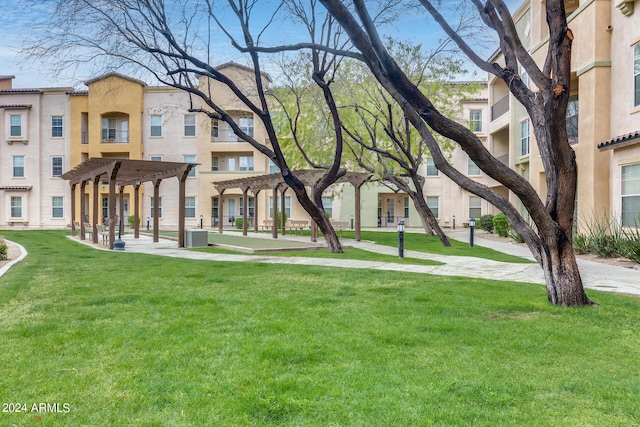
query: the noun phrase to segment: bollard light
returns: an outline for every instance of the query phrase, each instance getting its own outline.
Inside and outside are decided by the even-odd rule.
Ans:
[[[352,214],[350,217],[350,224],[352,231],[354,228],[354,217]]]
[[[405,225],[404,218],[402,218],[397,224],[398,237],[398,241],[399,259],[403,259],[404,255],[404,237]]]
[[[452,225],[454,231],[455,229],[455,225],[456,217],[454,214],[452,217],[453,222]]]
[[[150,217],[147,217],[147,231],[151,230],[150,229]]]
[[[470,218],[469,222],[470,230],[470,247],[473,247],[474,245],[474,232],[475,222],[475,218]]]
[[[200,215],[200,229],[203,229],[203,215]]]

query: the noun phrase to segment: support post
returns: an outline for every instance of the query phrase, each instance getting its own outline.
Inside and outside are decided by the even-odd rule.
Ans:
[[[71,235],[75,237],[77,233],[75,225],[75,210],[76,184],[70,184],[71,198]]]
[[[92,239],[93,243],[98,244],[97,226],[98,222],[99,200],[99,190],[100,176],[94,176],[93,179],[93,205],[92,218],[93,226]]]
[[[154,193],[153,204],[154,208],[153,223],[153,242],[155,243],[159,242],[159,187],[162,180],[160,179],[156,179],[153,181],[154,189]]]
[[[139,238],[140,222],[140,197],[139,192],[141,183],[139,180],[134,183],[134,238],[137,239]]]
[[[243,223],[243,236],[247,236],[248,224],[247,225],[248,213],[248,192],[249,188],[245,187],[242,191],[243,191],[243,219],[242,217]]]

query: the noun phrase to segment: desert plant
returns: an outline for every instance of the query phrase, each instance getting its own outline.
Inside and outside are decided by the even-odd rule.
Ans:
[[[589,241],[587,235],[580,233],[578,233],[574,236],[573,241],[574,251],[578,254],[585,254],[590,252]]]
[[[503,213],[499,213],[493,217],[493,225],[495,233],[502,237],[507,237],[509,230],[510,226],[508,221],[506,217]]]
[[[477,221],[476,223],[478,228],[487,232],[492,233],[493,233],[494,229],[493,220],[494,216],[490,214],[485,214],[487,215],[482,215]]]
[[[620,249],[621,255],[635,262],[640,263],[640,229],[636,228],[630,228],[628,229],[622,229],[622,235],[623,237],[620,243]]]
[[[6,242],[0,240],[0,260],[7,260],[8,258],[8,250]]]
[[[508,236],[512,238],[515,242],[519,243],[523,243],[524,241],[523,239],[515,229],[511,227],[509,227],[508,232]]]

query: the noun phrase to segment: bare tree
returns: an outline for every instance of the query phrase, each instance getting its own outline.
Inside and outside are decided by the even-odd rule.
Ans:
[[[50,0],[56,9],[48,26],[28,51],[32,57],[56,57],[61,69],[86,61],[102,72],[114,69],[144,70],[162,83],[186,91],[192,95],[192,111],[226,122],[236,134],[274,162],[279,168],[285,182],[294,192],[299,202],[322,232],[331,252],[342,252],[341,244],[322,207],[321,198],[322,192],[346,171],[340,167],[342,152],[341,128],[327,79],[335,65],[335,57],[326,52],[345,47],[338,34],[334,32],[334,19],[322,9],[316,10],[314,0],[307,5],[301,2],[272,2],[269,16],[263,16],[264,8],[259,10],[257,1],[229,0],[224,8],[214,0],[165,2],[161,0]],[[260,53],[253,48],[261,45],[261,37],[273,27],[273,23],[293,16],[303,19],[313,42],[322,48],[312,48],[313,79],[323,92],[325,101],[334,121],[335,141],[333,158],[324,168],[327,172],[313,187],[313,195],[309,195],[304,184],[291,169],[285,156],[271,118],[270,106]],[[269,143],[259,141],[244,131],[234,119],[212,96],[206,81],[216,81],[226,86],[264,124],[268,137]],[[247,56],[254,79],[249,87],[243,82],[234,81],[214,66],[216,49],[212,44],[212,34],[216,31],[223,34],[237,50],[239,55]]]
[[[575,155],[567,140],[566,125],[566,111],[569,93],[571,43],[573,36],[567,25],[563,0],[547,0],[546,5],[547,22],[550,34],[546,61],[542,68],[537,65],[523,46],[517,34],[513,21],[503,0],[489,0],[484,6],[477,0],[472,1],[484,23],[498,34],[506,66],[488,62],[479,57],[449,25],[430,1],[420,0],[422,4],[470,59],[482,69],[505,81],[513,94],[527,110],[531,119],[546,173],[548,192],[545,204],[529,182],[494,157],[468,128],[442,115],[430,100],[402,71],[384,46],[363,0],[356,0],[348,3],[336,0],[319,0],[341,24],[375,76],[401,107],[411,122],[426,140],[437,167],[461,187],[487,200],[504,212],[513,227],[521,236],[544,271],[548,300],[554,304],[565,306],[580,306],[592,303],[585,294],[572,245],[573,217],[576,187],[576,166]],[[457,142],[462,148],[483,171],[509,189],[521,200],[536,228],[532,228],[509,201],[491,189],[469,179],[451,167],[430,134],[430,129]],[[518,73],[519,64],[526,70],[537,88],[533,91],[523,83]]]

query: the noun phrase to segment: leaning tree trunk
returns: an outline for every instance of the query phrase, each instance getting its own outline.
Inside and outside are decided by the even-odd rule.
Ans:
[[[548,299],[552,304],[566,307],[575,306],[593,305],[594,303],[587,297],[583,287],[582,282],[571,241],[565,238],[561,238],[549,244],[544,244],[540,253],[541,257],[540,263],[544,273]]]
[[[327,244],[330,253],[343,253],[343,249],[335,231],[329,220],[326,216],[325,212],[314,203],[309,196],[303,183],[296,178],[290,173],[282,174],[287,184],[294,192],[298,201],[305,210],[310,216],[312,220],[317,224]]]

